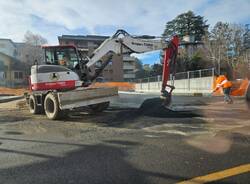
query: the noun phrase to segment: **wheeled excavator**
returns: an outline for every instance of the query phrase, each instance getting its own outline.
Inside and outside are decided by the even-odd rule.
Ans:
[[[31,67],[31,73],[29,81],[30,85],[30,93],[26,97],[30,112],[33,114],[45,113],[49,119],[58,119],[62,118],[66,115],[68,110],[88,106],[94,111],[101,111],[107,108],[110,100],[118,96],[118,88],[103,87],[99,88],[89,87],[101,73],[108,64],[112,61],[112,57],[116,54],[120,55],[136,53],[143,53],[156,50],[164,50],[161,96],[164,105],[167,106],[171,103],[171,94],[175,87],[168,84],[170,73],[175,74],[175,66],[178,49],[179,40],[177,36],[175,36],[169,41],[162,37],[148,36],[150,35],[134,36],[129,34],[123,30],[118,30],[114,35],[104,41],[93,53],[90,57],[82,55],[74,45],[43,46],[45,56],[43,64],[36,64]]]

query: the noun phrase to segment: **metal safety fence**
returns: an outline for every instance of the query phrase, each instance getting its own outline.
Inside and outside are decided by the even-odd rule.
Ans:
[[[178,73],[177,72],[175,76],[171,75],[170,74],[169,84],[174,85],[175,87],[174,93],[185,94],[191,94],[198,93],[207,94],[211,93],[213,86],[215,70],[214,68],[210,68],[210,69],[197,70]],[[160,75],[158,76],[150,77],[141,79],[137,79],[135,82],[135,91],[144,92],[158,92],[161,90],[162,80],[162,76]]]
[[[192,71],[182,72],[176,73],[174,77],[171,73],[170,76],[170,80],[190,79],[193,78],[211,77],[213,77],[215,73],[215,68],[211,68],[207,69],[197,70]],[[158,82],[162,81],[162,76],[160,75],[156,76],[154,76],[145,78],[137,79],[134,80],[135,83],[143,83],[154,82]]]

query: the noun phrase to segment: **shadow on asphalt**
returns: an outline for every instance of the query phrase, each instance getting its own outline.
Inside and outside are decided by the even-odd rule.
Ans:
[[[141,145],[140,143],[133,141],[111,140],[107,140],[102,143],[91,145],[75,144],[59,142],[44,141],[21,139],[16,139],[0,138],[5,140],[26,141],[38,143],[45,143],[69,145],[76,145],[80,148],[78,150],[69,152],[62,156],[55,156],[44,153],[37,153],[25,151],[5,149],[0,148],[0,152],[16,154],[41,158],[47,160],[15,167],[0,169],[0,183],[27,184],[25,183],[48,184],[56,183],[65,184],[76,184],[80,183],[97,184],[97,183],[108,184],[116,183],[123,184],[143,184],[152,183],[152,181],[163,183],[175,183],[181,181],[191,179],[186,177],[160,172],[148,171],[151,169],[144,170],[134,166],[127,159],[128,156],[127,151]],[[230,182],[220,181],[210,183],[223,184],[233,184]]]
[[[108,143],[115,144],[129,146],[137,146],[141,145],[141,143],[129,141],[119,140],[109,140],[104,142]]]
[[[25,134],[23,132],[15,131],[6,131],[3,133],[10,135],[20,135]]]
[[[236,184],[232,182],[220,181],[216,181],[214,182],[209,182],[206,184]]]
[[[24,121],[30,119],[30,117],[22,116],[23,115],[19,116],[11,115],[12,116],[8,115],[2,115],[4,116],[0,116],[0,124],[8,123],[12,123],[20,121]]]
[[[19,142],[29,142],[40,143],[49,144],[62,145],[77,146],[84,146],[86,145],[82,144],[69,143],[61,142],[49,141],[37,140],[29,139],[17,138],[19,139],[15,138],[12,138],[0,137],[0,140],[16,141]]]
[[[76,151],[70,152],[63,156],[52,156],[46,154],[4,149],[0,149],[1,152],[12,153],[43,158],[47,160],[45,161],[5,169],[1,169],[0,176],[0,183],[13,183],[24,184],[29,183],[46,184],[55,183],[66,184],[70,183],[72,184],[85,183],[92,184],[101,183],[106,184],[104,183],[134,184],[132,183],[138,184],[142,183],[144,184],[151,183],[152,176],[156,181],[160,179],[169,181],[171,183],[187,179],[177,175],[171,175],[166,173],[146,171],[136,168],[126,160],[127,155],[126,151],[130,149],[134,146],[140,145],[137,142],[129,143],[129,146],[125,149],[116,145],[110,145],[111,142],[120,145],[128,145],[128,142],[116,141],[118,142],[106,141],[109,143],[102,143],[94,145],[86,145],[82,146]],[[150,180],[147,178],[150,177]]]

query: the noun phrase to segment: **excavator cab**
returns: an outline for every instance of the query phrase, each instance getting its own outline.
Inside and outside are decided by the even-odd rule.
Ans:
[[[78,53],[76,47],[72,45],[67,45],[63,46],[59,45],[61,46],[45,46],[43,47],[45,55],[45,64],[57,65],[61,65],[73,70],[79,69],[79,65],[80,61]]]

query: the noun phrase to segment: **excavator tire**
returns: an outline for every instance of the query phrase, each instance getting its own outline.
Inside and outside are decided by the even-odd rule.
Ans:
[[[48,93],[45,98],[44,103],[44,109],[45,113],[48,118],[49,119],[54,120],[61,119],[66,117],[66,111],[62,111],[59,107],[59,104],[58,99],[56,95],[57,94],[52,93]]]
[[[101,112],[105,110],[109,107],[110,102],[105,102],[101,103],[92,105],[89,105],[89,109],[90,108],[92,112],[96,113],[97,112]]]
[[[28,100],[28,104],[30,113],[35,114],[41,114],[41,107],[37,105],[37,100],[34,95],[30,95],[29,99]]]

